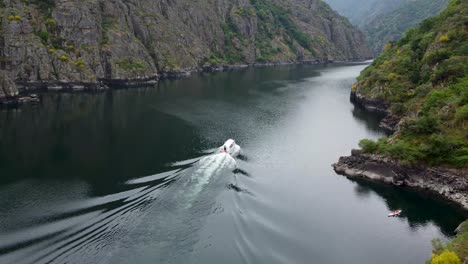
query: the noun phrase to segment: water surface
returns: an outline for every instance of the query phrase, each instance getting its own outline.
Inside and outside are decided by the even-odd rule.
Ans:
[[[354,107],[349,101],[349,88],[365,64],[349,64],[329,66],[287,66],[200,75],[174,81],[163,81],[158,86],[91,94],[42,94],[42,103],[38,106],[0,112],[0,263],[172,263],[235,263],[423,263],[431,254],[430,240],[437,237],[448,239],[455,228],[466,216],[456,208],[427,194],[417,194],[409,190],[363,181],[352,181],[334,173],[331,166],[340,156],[348,154],[361,138],[377,138],[384,135],[378,127],[378,118]],[[214,155],[215,148],[229,138],[234,138],[243,149],[243,159],[232,160],[225,155]],[[405,210],[400,218],[387,218],[388,211],[398,208]]]

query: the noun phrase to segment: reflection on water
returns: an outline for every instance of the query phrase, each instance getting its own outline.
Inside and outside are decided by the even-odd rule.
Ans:
[[[355,105],[353,109],[352,113],[354,117],[365,125],[369,130],[374,131],[382,131],[382,130],[379,126],[381,120],[385,117],[383,114],[373,113],[369,112],[362,108],[356,105]]]
[[[68,179],[79,178],[88,181],[97,195],[111,193],[117,188],[115,184],[131,177],[146,175],[164,169],[165,165],[176,159],[191,159],[192,150],[197,151],[198,136],[194,128],[180,120],[171,117],[163,113],[155,111],[148,107],[148,93],[154,94],[154,90],[145,88],[136,90],[130,94],[126,91],[116,91],[112,93],[75,95],[55,94],[46,97],[40,109],[23,109],[18,112],[0,113],[0,159],[2,170],[2,182],[13,181],[23,178],[46,179]]]
[[[375,193],[381,197],[387,205],[389,212],[400,208],[403,211],[400,217],[406,219],[410,227],[414,229],[428,224],[433,223],[440,227],[442,231],[448,236],[453,236],[455,228],[468,217],[467,213],[446,201],[438,199],[429,193],[417,192],[411,189],[386,185],[381,183],[361,179],[349,178],[350,181],[357,183],[354,188],[356,194],[364,199],[369,198]],[[457,214],[452,213],[454,210],[460,212]]]

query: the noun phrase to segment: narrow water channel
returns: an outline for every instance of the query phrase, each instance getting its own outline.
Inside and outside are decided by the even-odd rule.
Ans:
[[[456,208],[431,196],[380,184],[352,181],[335,174],[331,166],[341,155],[346,155],[363,138],[378,138],[384,134],[378,127],[378,118],[357,109],[349,102],[349,88],[366,64],[346,64],[329,66],[286,66],[200,75],[174,81],[164,81],[155,87],[146,87],[93,94],[42,94],[42,104],[0,112],[0,263],[221,263],[371,263],[423,263],[430,255],[432,238],[450,238],[454,229],[467,216]],[[216,148],[229,138],[234,138],[243,150],[242,158],[233,160],[225,155],[215,155]],[[387,218],[388,211],[397,208],[405,210],[400,218]]]

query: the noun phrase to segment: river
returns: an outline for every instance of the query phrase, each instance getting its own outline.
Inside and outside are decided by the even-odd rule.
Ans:
[[[197,74],[184,79],[163,81],[154,87],[113,90],[99,93],[41,94],[42,101],[39,105],[0,111],[0,263],[323,263],[423,263],[430,255],[432,238],[450,239],[455,228],[467,215],[456,207],[427,195],[376,183],[353,181],[334,173],[331,164],[350,152],[362,138],[377,138],[385,135],[378,127],[379,118],[355,108],[349,101],[349,88],[366,64],[352,64],[287,66],[251,69],[213,74]],[[242,148],[242,156],[235,160],[215,150],[229,138],[234,138]],[[387,218],[388,211],[403,208],[401,218]]]

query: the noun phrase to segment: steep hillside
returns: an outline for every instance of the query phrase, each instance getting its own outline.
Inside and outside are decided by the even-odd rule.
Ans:
[[[381,140],[378,145],[366,149],[370,151],[378,151],[409,162],[425,162],[436,165],[446,163],[462,166],[468,165],[468,63],[468,2],[460,0],[452,0],[449,7],[439,16],[424,21],[419,28],[408,31],[402,39],[396,43],[389,44],[383,54],[376,59],[373,64],[364,70],[354,87],[355,98],[378,102],[389,107],[389,113],[394,117],[402,120],[397,128],[397,133],[389,140]]]
[[[41,82],[62,81],[53,86],[74,83],[80,83],[71,87],[100,85],[100,80],[133,79],[150,80],[165,72],[177,72],[197,70],[210,65],[229,64],[250,64],[260,62],[292,62],[314,60],[336,60],[363,59],[371,55],[365,44],[364,36],[345,19],[333,11],[320,0],[237,0],[233,1],[219,0],[201,0],[197,1],[179,0],[163,1],[141,0],[90,0],[86,1],[72,0],[6,0],[0,10],[2,34],[0,40],[1,73],[2,95],[14,95],[17,90],[6,84],[17,83],[20,91]]]
[[[371,20],[362,27],[363,31],[366,33],[368,42],[375,54],[381,53],[386,43],[400,39],[405,31],[410,28],[416,27],[419,23],[425,19],[436,15],[447,7],[449,0],[414,0],[401,4],[397,9],[393,10]]]
[[[350,20],[352,24],[356,25],[361,28],[364,28],[366,24],[384,14],[391,12],[395,10],[404,3],[412,0],[323,0],[326,2],[335,10]]]
[[[371,0],[367,1],[363,0],[324,0],[328,3],[341,14],[349,18],[353,24],[358,26],[366,35],[368,44],[376,55],[382,52],[384,45],[390,41],[394,41],[399,39],[407,29],[417,26],[422,20],[436,15],[446,7],[449,0]]]
[[[425,20],[418,28],[409,30],[402,39],[395,43],[388,44],[384,52],[369,66],[361,74],[353,88],[351,99],[368,110],[382,112],[387,116],[382,122],[382,126],[394,131],[392,136],[375,141],[365,139],[360,142],[361,151],[353,151],[351,157],[342,157],[334,167],[337,172],[352,177],[366,177],[398,185],[405,185],[436,192],[468,209],[468,63],[468,3],[464,0],[451,0],[449,7],[436,17]]]

